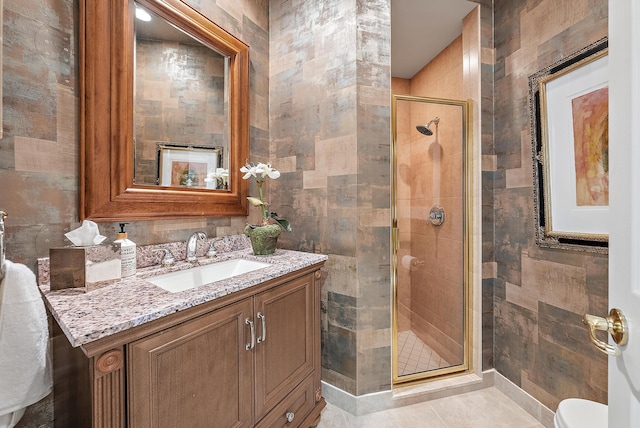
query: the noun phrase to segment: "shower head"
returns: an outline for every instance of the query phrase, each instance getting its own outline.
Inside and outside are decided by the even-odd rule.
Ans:
[[[432,123],[433,123],[437,126],[439,124],[440,118],[436,117],[425,125],[420,125],[415,128],[421,133],[425,135],[429,136],[433,135],[433,131],[429,128]]]

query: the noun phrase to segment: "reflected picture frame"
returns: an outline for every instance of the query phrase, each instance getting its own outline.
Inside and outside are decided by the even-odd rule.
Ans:
[[[608,77],[608,39],[604,38],[529,76],[529,96],[534,192],[535,225],[536,243],[541,247],[607,254],[608,250]]]
[[[159,185],[171,187],[184,187],[192,189],[215,189],[215,185],[209,182],[205,181],[208,173],[214,171],[221,166],[222,160],[222,148],[218,147],[188,146],[176,144],[157,143],[158,159],[158,168],[157,181]]]

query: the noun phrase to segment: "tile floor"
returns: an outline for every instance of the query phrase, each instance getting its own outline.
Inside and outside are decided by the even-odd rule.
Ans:
[[[327,405],[322,414],[322,418],[318,428],[417,428],[421,427],[430,428],[545,428],[542,424],[522,409],[496,388],[492,387],[482,390],[439,399],[417,404],[359,416],[352,415],[331,404]]]
[[[427,371],[449,366],[449,363],[443,359],[410,330],[398,332],[398,372],[399,376]]]

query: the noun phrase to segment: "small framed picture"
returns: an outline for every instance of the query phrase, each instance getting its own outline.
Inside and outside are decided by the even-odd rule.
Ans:
[[[559,248],[601,253],[608,253],[609,195],[608,128],[608,43],[606,37],[529,77],[536,219],[536,242],[543,247]]]
[[[220,166],[222,159],[222,149],[209,147],[195,146],[184,146],[176,144],[172,144],[158,143],[158,184],[163,186],[197,188],[207,189],[208,185],[206,179],[209,172],[214,171]]]

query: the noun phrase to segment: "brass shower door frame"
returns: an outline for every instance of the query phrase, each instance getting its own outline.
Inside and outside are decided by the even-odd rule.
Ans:
[[[472,363],[472,317],[473,313],[472,290],[472,266],[473,256],[472,252],[473,222],[472,214],[473,190],[472,167],[472,100],[460,100],[393,94],[392,99],[391,119],[392,145],[392,175],[391,208],[392,230],[391,242],[392,254],[392,326],[392,385],[395,387],[466,374],[473,370]],[[464,218],[463,223],[463,325],[463,363],[457,365],[398,377],[398,260],[399,240],[397,202],[397,194],[398,172],[397,157],[398,131],[397,127],[398,101],[405,101],[461,107],[462,120],[463,162],[462,171],[464,184],[462,197]]]

